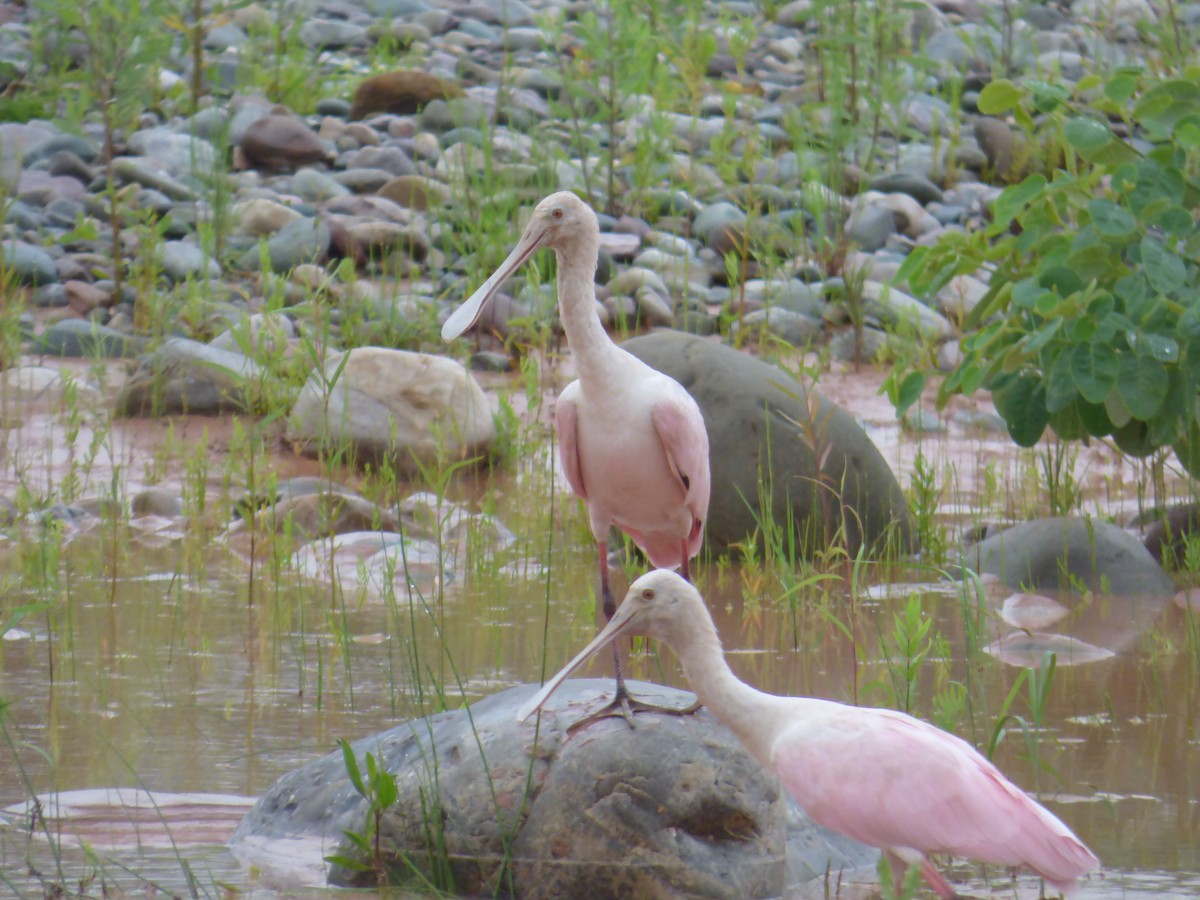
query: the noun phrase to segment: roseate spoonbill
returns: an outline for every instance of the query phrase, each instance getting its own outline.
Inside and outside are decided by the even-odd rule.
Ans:
[[[735,733],[748,752],[777,775],[788,792],[821,825],[883,850],[898,885],[912,864],[942,899],[958,896],[925,855],[945,852],[1005,866],[1028,866],[1059,892],[1070,893],[1079,877],[1099,866],[1099,860],[1060,820],[1011,783],[992,763],[961,739],[913,717],[890,710],[856,707],[819,699],[783,697],[760,692],[737,679],[727,664],[712,620],[698,591],[672,572],[659,569],[634,581],[618,611],[596,638],[517,712],[519,721],[531,716],[576,667],[619,635],[636,634],[657,638],[673,648],[699,701]]]
[[[579,377],[563,390],[556,405],[555,420],[561,459],[570,487],[587,505],[591,530],[598,545],[602,605],[607,620],[617,609],[609,585],[607,558],[609,528],[615,526],[630,536],[656,567],[679,567],[686,580],[689,560],[699,552],[710,493],[708,437],[700,410],[686,390],[674,380],[650,367],[611,342],[595,311],[594,276],[599,252],[599,227],[594,212],[572,192],[556,192],[540,201],[516,246],[491,276],[443,324],[442,337],[450,341],[472,326],[495,291],[542,246],[554,249],[558,264],[558,307]],[[629,698],[622,678],[618,649],[613,645],[617,689],[611,706],[584,721],[620,713],[632,727],[632,711],[655,708]]]

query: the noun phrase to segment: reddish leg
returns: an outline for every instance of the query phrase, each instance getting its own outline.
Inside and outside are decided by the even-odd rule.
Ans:
[[[569,726],[568,731],[573,732],[600,719],[621,716],[631,728],[635,727],[633,717],[635,712],[656,712],[678,715],[691,714],[701,707],[698,701],[690,706],[682,709],[646,703],[630,696],[626,688],[620,662],[618,642],[612,642],[616,686],[614,696],[610,703],[598,711],[583,718]],[[607,558],[607,541],[598,541],[602,609],[607,621],[611,620],[616,611],[616,604],[609,585]],[[687,578],[686,557],[684,565],[684,577]],[[686,555],[686,541],[683,549]]]
[[[938,871],[934,865],[926,858],[921,858],[918,866],[921,876],[941,900],[956,900],[960,896]],[[884,850],[892,874],[893,892],[899,895],[903,887],[910,864],[893,852]]]

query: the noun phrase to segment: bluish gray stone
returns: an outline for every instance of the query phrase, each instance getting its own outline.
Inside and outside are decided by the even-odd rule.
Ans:
[[[17,284],[28,286],[38,286],[58,281],[58,273],[52,258],[46,251],[39,247],[19,241],[7,240],[0,244],[0,256],[2,256],[5,268],[11,272]]]
[[[145,342],[142,338],[126,334],[87,319],[70,318],[51,324],[30,343],[30,353],[56,357],[75,358],[132,358],[142,352]]]
[[[178,414],[213,415],[246,411],[245,387],[248,382],[262,377],[256,364],[240,354],[217,349],[202,343],[180,338],[169,338],[139,361],[138,368],[117,393],[116,406],[119,413],[126,416],[148,416]]]
[[[287,223],[266,242],[267,264],[271,271],[287,272],[299,265],[308,262],[321,262],[327,255],[331,241],[331,234],[328,226],[320,219],[300,218]],[[253,247],[238,258],[237,267],[247,271],[259,271],[263,263],[259,247]]]
[[[895,217],[891,210],[879,204],[867,204],[854,211],[846,222],[845,234],[848,241],[854,246],[866,252],[871,253],[883,247],[891,236],[896,233]]]
[[[164,165],[169,173],[176,178],[195,176],[205,176],[212,172],[217,159],[215,148],[206,140],[163,127],[136,132],[129,137],[129,146],[139,155],[152,158]]]
[[[60,151],[65,151],[69,152],[86,163],[95,162],[99,155],[99,150],[93,142],[82,136],[64,133],[54,135],[26,150],[23,162],[26,167],[32,166],[43,160],[47,160]]]
[[[298,33],[300,41],[313,50],[335,50],[350,47],[364,46],[368,43],[367,28],[349,22],[317,18],[311,18],[303,22]]]
[[[218,278],[221,273],[220,266],[200,247],[193,243],[181,241],[167,241],[157,246],[157,259],[164,275],[172,282],[180,282],[197,277]]]

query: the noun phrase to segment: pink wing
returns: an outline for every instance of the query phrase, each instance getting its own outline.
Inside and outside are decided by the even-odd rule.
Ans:
[[[584,485],[578,452],[577,431],[577,408],[575,402],[567,394],[571,386],[568,386],[556,403],[554,415],[561,462],[569,484],[574,492],[583,499],[587,501],[587,492]]]
[[[1099,861],[1060,820],[1008,781],[998,769],[962,740],[911,717],[889,711],[846,708],[842,715],[813,729],[788,728],[774,746],[771,763],[786,788],[817,822],[875,847],[908,848],[924,853],[943,852],[1007,866],[1026,865],[1056,887],[1068,889],[1077,877],[1099,866]]]
[[[707,515],[711,486],[708,437],[703,418],[699,409],[688,395],[685,402],[673,398],[657,402],[651,410],[651,418],[665,451],[669,464],[685,491],[685,503],[692,516],[693,527],[688,539],[689,557],[698,553],[702,537],[702,527]]]

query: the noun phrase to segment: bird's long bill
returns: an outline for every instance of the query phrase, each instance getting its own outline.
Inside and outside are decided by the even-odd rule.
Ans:
[[[623,632],[629,629],[635,619],[635,611],[631,604],[623,604],[604,628],[580,653],[543,685],[541,689],[528,701],[520,707],[517,713],[517,721],[524,721],[540,708],[554,691],[579,667],[589,658],[619,636]]]
[[[441,333],[444,340],[449,341],[459,336],[474,324],[479,317],[486,303],[503,284],[541,245],[546,233],[542,230],[529,228],[523,233],[517,244],[500,266],[487,279],[443,324]]]

